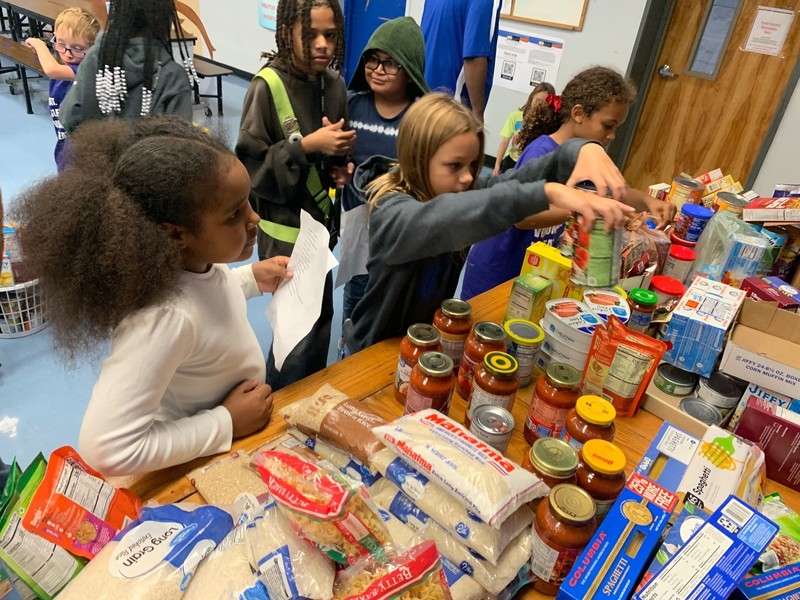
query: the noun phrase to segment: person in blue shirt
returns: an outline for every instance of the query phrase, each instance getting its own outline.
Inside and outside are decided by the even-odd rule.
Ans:
[[[482,121],[486,105],[491,91],[498,32],[498,25],[501,2],[497,0],[425,0],[421,25],[426,49],[426,61],[425,78],[432,90],[450,93],[463,104],[471,108],[474,115]]]

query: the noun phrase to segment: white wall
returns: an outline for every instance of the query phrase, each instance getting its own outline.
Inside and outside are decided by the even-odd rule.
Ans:
[[[753,185],[753,190],[763,196],[770,196],[778,183],[800,183],[800,154],[797,148],[797,135],[800,130],[800,81],[796,86],[775,136],[762,166]]]
[[[216,50],[213,58],[217,61],[251,73],[256,73],[265,61],[259,58],[262,51],[271,51],[276,49],[274,32],[258,25],[258,3],[251,0],[228,0],[224,2],[213,0],[206,0],[200,3],[200,17]]]

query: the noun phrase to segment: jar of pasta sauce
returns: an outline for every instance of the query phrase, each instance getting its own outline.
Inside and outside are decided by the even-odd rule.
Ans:
[[[412,368],[405,409],[405,414],[410,414],[428,408],[438,410],[444,414],[448,414],[456,379],[453,369],[452,361],[448,355],[442,352],[428,351],[421,355],[417,364]]]
[[[429,351],[442,351],[439,332],[436,328],[428,324],[417,323],[410,326],[407,331],[407,335],[402,339],[396,372],[394,393],[397,400],[405,405],[412,370],[423,353]]]
[[[504,329],[499,325],[493,322],[483,321],[476,324],[466,340],[458,372],[457,391],[465,400],[469,398],[475,368],[483,360],[485,355],[491,351],[498,351],[505,352],[507,348]]]
[[[587,492],[594,499],[596,508],[596,518],[599,525],[623,489],[626,481],[625,472],[626,458],[622,450],[616,445],[605,440],[595,439],[586,442],[579,454],[579,465],[576,473],[578,486]]]
[[[584,548],[592,538],[597,528],[594,501],[587,492],[574,485],[565,484],[554,487],[547,498],[543,499],[538,506],[532,532],[533,548],[531,566],[535,576],[534,589],[545,594],[555,596]]]
[[[612,442],[615,436],[615,427],[614,420],[616,416],[616,410],[611,402],[601,397],[594,395],[585,395],[578,398],[575,407],[568,412],[561,438],[577,450],[581,449],[586,442],[595,439],[599,439]]]
[[[520,384],[518,373],[518,363],[515,358],[505,352],[493,351],[486,354],[484,358],[475,371],[466,414],[466,425],[468,429],[471,425],[472,411],[478,407],[484,405],[498,406],[512,412],[516,394]]]
[[[573,408],[580,394],[579,386],[581,379],[580,371],[570,365],[555,362],[549,364],[545,373],[537,380],[524,428],[524,437],[529,444],[541,437],[560,437],[568,411]]]
[[[645,333],[649,328],[652,322],[653,316],[659,299],[658,295],[654,292],[640,288],[635,288],[630,291],[628,299],[631,315],[627,324],[628,328],[634,331]]]
[[[442,302],[441,306],[434,315],[433,324],[440,334],[443,352],[449,356],[453,363],[455,372],[457,373],[464,350],[464,345],[472,327],[471,307],[467,302],[457,299],[447,299]]]
[[[522,467],[536,475],[551,489],[560,484],[568,483],[573,484],[577,483],[576,473],[579,462],[578,452],[564,441],[553,438],[540,438],[534,442],[528,453],[523,457]]]

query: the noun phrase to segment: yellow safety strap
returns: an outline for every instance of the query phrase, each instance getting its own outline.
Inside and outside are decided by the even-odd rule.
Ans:
[[[295,243],[300,232],[299,228],[284,225],[262,219],[259,224],[262,231],[274,239],[288,243]]]

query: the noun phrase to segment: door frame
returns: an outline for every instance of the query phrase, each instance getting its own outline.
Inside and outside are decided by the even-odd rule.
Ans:
[[[634,46],[626,74],[637,86],[639,100],[632,106],[627,121],[619,128],[616,138],[609,147],[609,154],[623,172],[631,149],[634,136],[640,124],[641,115],[649,93],[651,80],[657,68],[657,63],[676,4],[678,0],[648,0]],[[746,190],[752,187],[758,175],[776,134],[800,78],[800,56],[798,56],[787,84],[781,94],[781,100],[776,109],[744,185]]]

